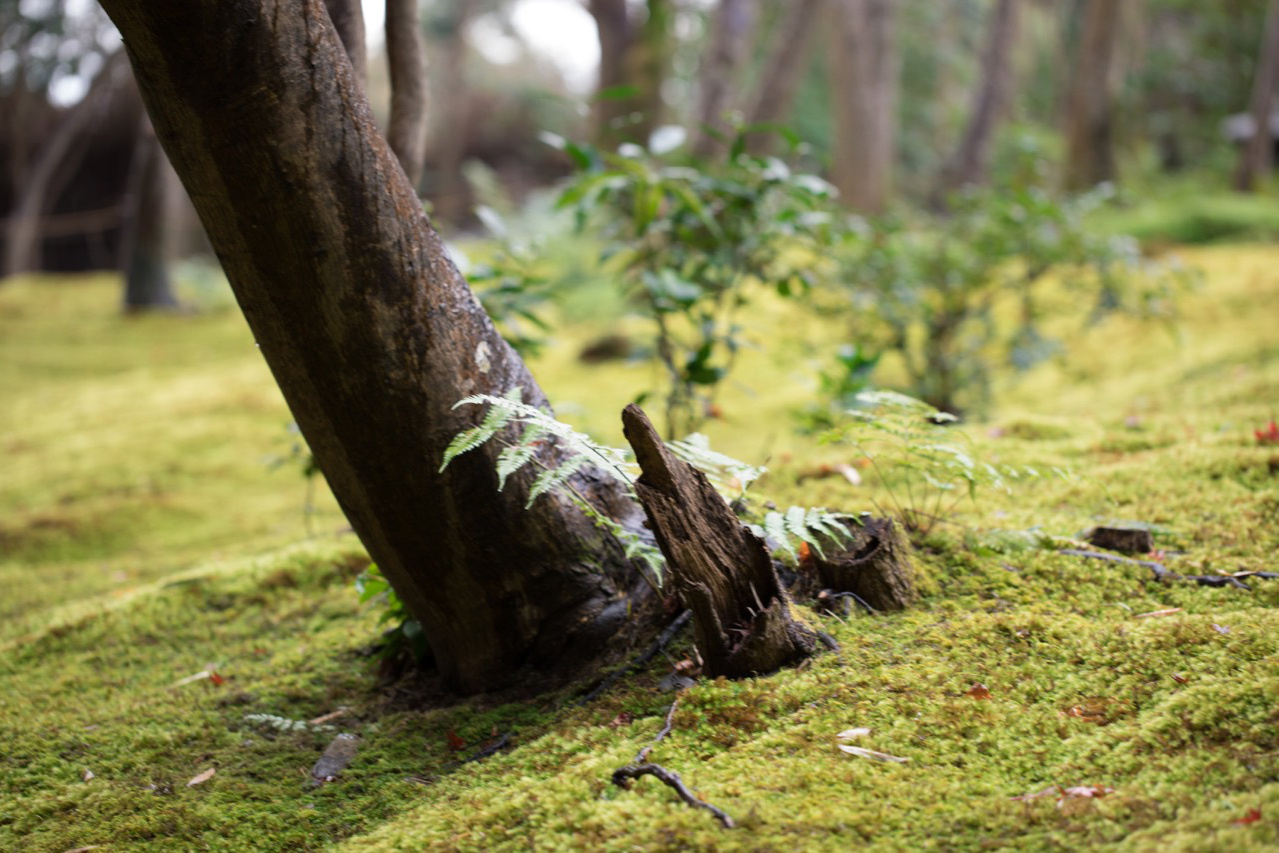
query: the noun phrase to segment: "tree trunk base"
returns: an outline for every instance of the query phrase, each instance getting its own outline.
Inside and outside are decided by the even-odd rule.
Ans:
[[[851,592],[876,610],[889,611],[905,609],[917,599],[911,550],[899,526],[890,518],[864,517],[861,526],[849,526],[855,539],[845,548],[834,553],[828,549],[826,558],[813,554],[819,580],[824,587],[843,592]]]
[[[814,654],[818,635],[792,615],[789,602],[764,543],[741,524],[703,474],[670,454],[642,410],[632,404],[623,411],[624,431],[643,473],[635,486],[658,543],[668,562],[668,579],[693,614],[695,641],[708,676],[743,677],[769,673]]]

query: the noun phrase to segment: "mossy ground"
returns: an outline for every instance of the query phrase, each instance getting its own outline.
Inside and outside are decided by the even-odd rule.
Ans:
[[[729,832],[649,778],[623,792],[608,777],[656,734],[672,696],[656,689],[667,663],[624,681],[584,709],[553,696],[524,703],[475,698],[427,710],[413,708],[410,683],[383,685],[366,652],[378,635],[377,613],[357,605],[350,581],[365,561],[326,494],[307,538],[300,475],[265,463],[288,452],[285,410],[238,314],[126,319],[115,313],[116,281],[23,280],[0,289],[0,849],[61,850],[96,844],[106,849],[755,849],[1076,848],[1107,844],[1135,849],[1256,850],[1279,845],[1279,582],[1254,581],[1252,592],[1153,582],[1145,569],[1057,556],[1004,532],[1032,528],[1068,536],[1102,518],[1154,523],[1175,570],[1268,569],[1279,546],[1279,447],[1259,446],[1253,434],[1279,409],[1279,249],[1227,246],[1184,253],[1206,271],[1206,286],[1186,299],[1179,332],[1117,320],[1073,336],[1067,360],[1003,382],[993,419],[968,429],[985,458],[1070,467],[1074,478],[1036,481],[961,507],[919,550],[928,593],[913,611],[891,616],[816,617],[843,649],[768,678],[700,683],[682,694],[673,730],[652,755],[740,823]],[[790,315],[753,318],[765,350],[747,353],[709,431],[716,447],[774,468],[760,488],[779,501],[863,510],[868,489],[801,475],[848,452],[794,435],[790,411],[813,397],[812,362],[840,328]],[[581,367],[572,356],[597,326],[566,334],[534,367],[565,416],[615,442],[617,411],[650,381],[646,366]],[[346,707],[332,724],[361,736],[359,755],[337,782],[314,790],[306,778],[333,731],[286,734],[245,721],[248,713],[307,720]],[[859,744],[911,760],[903,765],[877,763],[840,752],[835,734],[856,725],[872,729]],[[1053,785],[1113,787],[1103,799],[1012,799]],[[513,733],[513,749],[476,763],[458,763],[495,731]],[[212,665],[223,680],[175,683]],[[217,775],[193,788],[185,783],[211,767]],[[977,681],[991,690],[987,701],[967,693]]]

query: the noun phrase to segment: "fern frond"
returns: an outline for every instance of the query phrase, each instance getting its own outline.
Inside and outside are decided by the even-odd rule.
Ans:
[[[525,508],[531,507],[538,497],[567,483],[574,473],[587,464],[588,458],[583,455],[575,455],[568,458],[556,467],[547,468],[540,473],[531,486]]]
[[[455,458],[480,446],[488,441],[508,424],[513,416],[510,409],[492,405],[479,426],[461,432],[453,438],[445,450],[439,471],[443,472]],[[494,398],[513,402],[512,395],[517,401],[521,391],[517,386],[509,391],[507,398]],[[455,409],[464,403],[475,402],[476,398],[469,397],[454,405]]]
[[[765,515],[763,522],[763,529],[767,538],[773,541],[794,561],[798,561],[798,554],[786,530],[785,518],[781,512],[771,511]]]
[[[533,460],[542,445],[546,430],[539,424],[529,424],[521,435],[518,443],[503,448],[497,459],[496,472],[499,478],[498,490],[503,490],[509,477]]]
[[[727,455],[710,449],[708,437],[699,433],[695,433],[682,440],[673,440],[665,443],[676,457],[699,470],[712,482],[740,495],[745,493],[750,484],[767,472],[766,468],[750,465]]]

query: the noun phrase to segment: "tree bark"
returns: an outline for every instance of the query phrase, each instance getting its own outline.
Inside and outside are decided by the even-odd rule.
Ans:
[[[1279,85],[1279,0],[1272,0],[1267,14],[1264,34],[1250,101],[1250,114],[1253,120],[1254,133],[1242,148],[1234,182],[1235,189],[1241,192],[1252,192],[1258,179],[1267,176],[1272,169],[1274,157],[1274,137],[1271,127],[1271,118],[1274,112],[1276,89]]]
[[[1102,182],[1115,180],[1117,173],[1114,151],[1114,112],[1112,76],[1120,29],[1121,0],[1086,0],[1083,25],[1076,51],[1067,99],[1067,109],[1065,121],[1066,159],[1063,177],[1064,189],[1075,191],[1088,189]]]
[[[827,558],[814,554],[819,580],[824,587],[838,591],[852,592],[874,609],[882,611],[904,610],[917,599],[910,546],[900,528],[892,519],[866,517],[860,525],[850,525],[853,538],[852,545],[833,551]]]
[[[1007,111],[1013,87],[1011,55],[1017,39],[1018,22],[1021,0],[997,0],[991,19],[987,42],[982,56],[979,88],[976,92],[968,124],[961,141],[942,177],[941,194],[969,185],[980,186],[987,182],[990,154],[997,124]]]
[[[824,10],[827,0],[791,0],[786,6],[783,19],[770,46],[756,92],[747,111],[747,120],[750,125],[784,123],[790,118],[801,81],[812,59],[807,48],[814,29]],[[752,137],[751,150],[761,153],[769,147],[771,137],[761,134]]]
[[[624,433],[643,472],[635,487],[668,565],[668,580],[693,614],[696,644],[708,676],[743,677],[767,673],[811,655],[816,650],[816,633],[792,616],[790,604],[764,543],[741,524],[703,474],[671,454],[641,409],[632,403],[623,410]]]
[[[566,678],[595,655],[626,620],[628,590],[643,588],[636,566],[571,503],[553,496],[523,509],[531,475],[497,492],[494,445],[473,452],[439,472],[443,449],[456,433],[476,422],[474,408],[452,409],[462,395],[523,387],[525,401],[545,405],[544,396],[518,357],[502,340],[454,266],[378,128],[321,0],[107,0],[103,4],[121,32],[159,138],[191,197],[268,364],[348,520],[424,632],[445,683],[464,693],[500,687],[526,678],[535,687]],[[617,518],[628,501],[589,471],[575,484],[589,499]]]
[[[699,82],[698,125],[695,129],[694,153],[699,157],[712,158],[720,156],[727,146],[727,137],[732,131],[724,116],[734,101],[734,88],[738,81],[752,41],[757,13],[757,0],[721,0],[714,14],[708,49],[698,76]]]
[[[832,34],[834,39],[831,94],[834,101],[835,141],[831,178],[846,205],[861,213],[878,214],[885,210],[891,190],[897,121],[896,117],[899,82],[899,59],[894,40],[894,0],[837,0]]]
[[[41,268],[40,250],[42,238],[39,227],[44,215],[53,205],[58,171],[75,170],[69,163],[76,142],[83,142],[86,130],[99,113],[114,87],[120,83],[118,76],[123,54],[118,52],[108,59],[91,84],[89,90],[81,101],[68,109],[54,128],[29,167],[20,189],[15,187],[15,202],[7,224],[5,239],[5,254],[1,278]]]
[[[391,88],[391,103],[387,139],[415,190],[419,187],[425,162],[427,122],[427,70],[424,40],[418,15],[418,0],[386,0],[386,42]]]
[[[367,45],[365,24],[360,0],[325,0],[325,5],[342,42],[358,79],[363,83],[367,80]]]
[[[178,303],[168,272],[169,252],[168,227],[174,216],[174,183],[176,179],[148,119],[144,115],[135,149],[127,193],[121,252],[125,277],[124,310],[131,313],[154,309],[173,309]]]

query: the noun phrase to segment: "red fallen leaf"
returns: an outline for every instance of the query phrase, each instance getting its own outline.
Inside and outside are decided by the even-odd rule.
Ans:
[[[1184,684],[1188,683],[1188,678],[1185,676],[1178,673],[1172,673],[1171,676],[1173,680],[1180,684]]]
[[[1261,812],[1259,808],[1253,808],[1248,810],[1244,816],[1231,822],[1236,825],[1248,825],[1257,822],[1261,819]]]
[[[1257,442],[1263,445],[1279,445],[1279,423],[1278,425],[1273,417],[1265,429],[1254,430]]]
[[[967,691],[967,695],[978,700],[988,700],[992,698],[990,690],[986,685],[979,683],[974,683],[971,688]]]
[[[801,542],[798,547],[797,550],[798,559],[800,563],[808,563],[812,557],[810,546],[805,542]]]
[[[447,734],[447,742],[450,750],[455,752],[464,749],[467,743],[453,730],[450,730]]]
[[[608,727],[616,729],[625,726],[629,726],[632,721],[632,715],[627,712],[623,711],[617,714],[613,720],[608,723]]]
[[[223,677],[215,671],[210,671],[209,675],[209,679],[214,686],[221,686],[225,682],[225,678]]]

